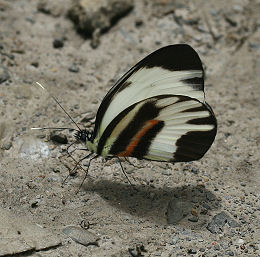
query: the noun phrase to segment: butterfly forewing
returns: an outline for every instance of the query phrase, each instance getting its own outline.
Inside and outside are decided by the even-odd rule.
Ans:
[[[133,104],[148,98],[159,95],[183,95],[195,98],[202,102],[204,101],[204,82],[203,77],[204,75],[201,61],[198,55],[190,46],[182,44],[177,45],[171,45],[160,49],[152,53],[138,63],[115,84],[107,94],[103,100],[100,106],[97,114],[94,133],[93,137],[98,141],[109,124],[120,112]]]

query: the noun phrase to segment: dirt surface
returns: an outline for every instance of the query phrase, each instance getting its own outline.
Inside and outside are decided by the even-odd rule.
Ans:
[[[16,217],[24,217],[31,222],[51,231],[62,243],[43,250],[29,250],[22,256],[225,256],[259,256],[259,236],[260,136],[260,69],[260,3],[256,0],[210,1],[169,1],[165,0],[135,1],[133,9],[110,26],[106,31],[93,36],[95,42],[77,33],[75,26],[67,14],[71,6],[70,1],[52,1],[26,0],[6,1],[0,0],[0,7],[0,168],[0,189],[1,208],[8,210]],[[123,163],[130,179],[136,185],[137,191],[128,184],[117,161],[98,158],[91,163],[90,174],[77,195],[76,192],[84,177],[84,171],[79,169],[75,176],[70,176],[62,186],[62,183],[76,163],[66,155],[67,144],[58,144],[50,139],[51,131],[30,131],[31,127],[49,126],[54,127],[74,127],[69,119],[48,94],[32,83],[38,81],[45,83],[50,93],[56,96],[64,107],[82,127],[91,125],[100,102],[113,83],[138,61],[149,53],[163,46],[178,43],[189,43],[199,54],[206,68],[206,98],[215,112],[218,122],[218,132],[214,144],[202,160],[190,163],[173,164],[131,160],[132,164]],[[89,229],[81,229],[85,245],[76,237],[82,237],[73,231],[73,240],[62,231],[66,226],[79,227],[82,222],[89,225]],[[73,143],[73,133],[62,131],[69,141]],[[87,153],[76,151],[73,155],[77,160]],[[0,241],[9,237],[2,231]]]

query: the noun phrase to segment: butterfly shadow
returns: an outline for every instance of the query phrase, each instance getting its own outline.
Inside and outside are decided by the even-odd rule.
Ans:
[[[187,225],[191,224],[199,229],[204,227],[209,222],[211,211],[220,208],[220,200],[210,191],[203,186],[195,185],[182,186],[158,188],[153,187],[150,185],[135,185],[133,188],[131,185],[114,181],[105,180],[95,181],[87,180],[83,187],[86,192],[94,192],[98,194],[113,207],[133,216],[141,218],[157,224],[180,224]]]

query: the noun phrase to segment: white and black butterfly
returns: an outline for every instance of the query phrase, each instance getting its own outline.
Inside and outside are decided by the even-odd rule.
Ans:
[[[214,141],[217,129],[217,124],[215,116],[211,108],[205,101],[204,88],[204,72],[200,58],[193,48],[185,44],[177,44],[164,47],[152,53],[140,61],[132,68],[111,88],[102,101],[97,113],[94,130],[78,130],[76,138],[83,141],[90,152],[106,157],[133,157],[157,161],[180,162],[197,160],[203,157]]]

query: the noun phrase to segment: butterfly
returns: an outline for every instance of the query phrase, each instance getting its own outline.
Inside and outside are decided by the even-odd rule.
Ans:
[[[155,161],[174,162],[186,162],[200,159],[208,150],[214,141],[217,130],[217,121],[212,109],[205,100],[204,85],[204,72],[201,60],[195,50],[187,44],[168,45],[153,52],[133,66],[106,94],[98,109],[95,122],[94,130],[77,128],[76,138],[84,143],[89,151],[97,156],[110,157],[133,157]]]

